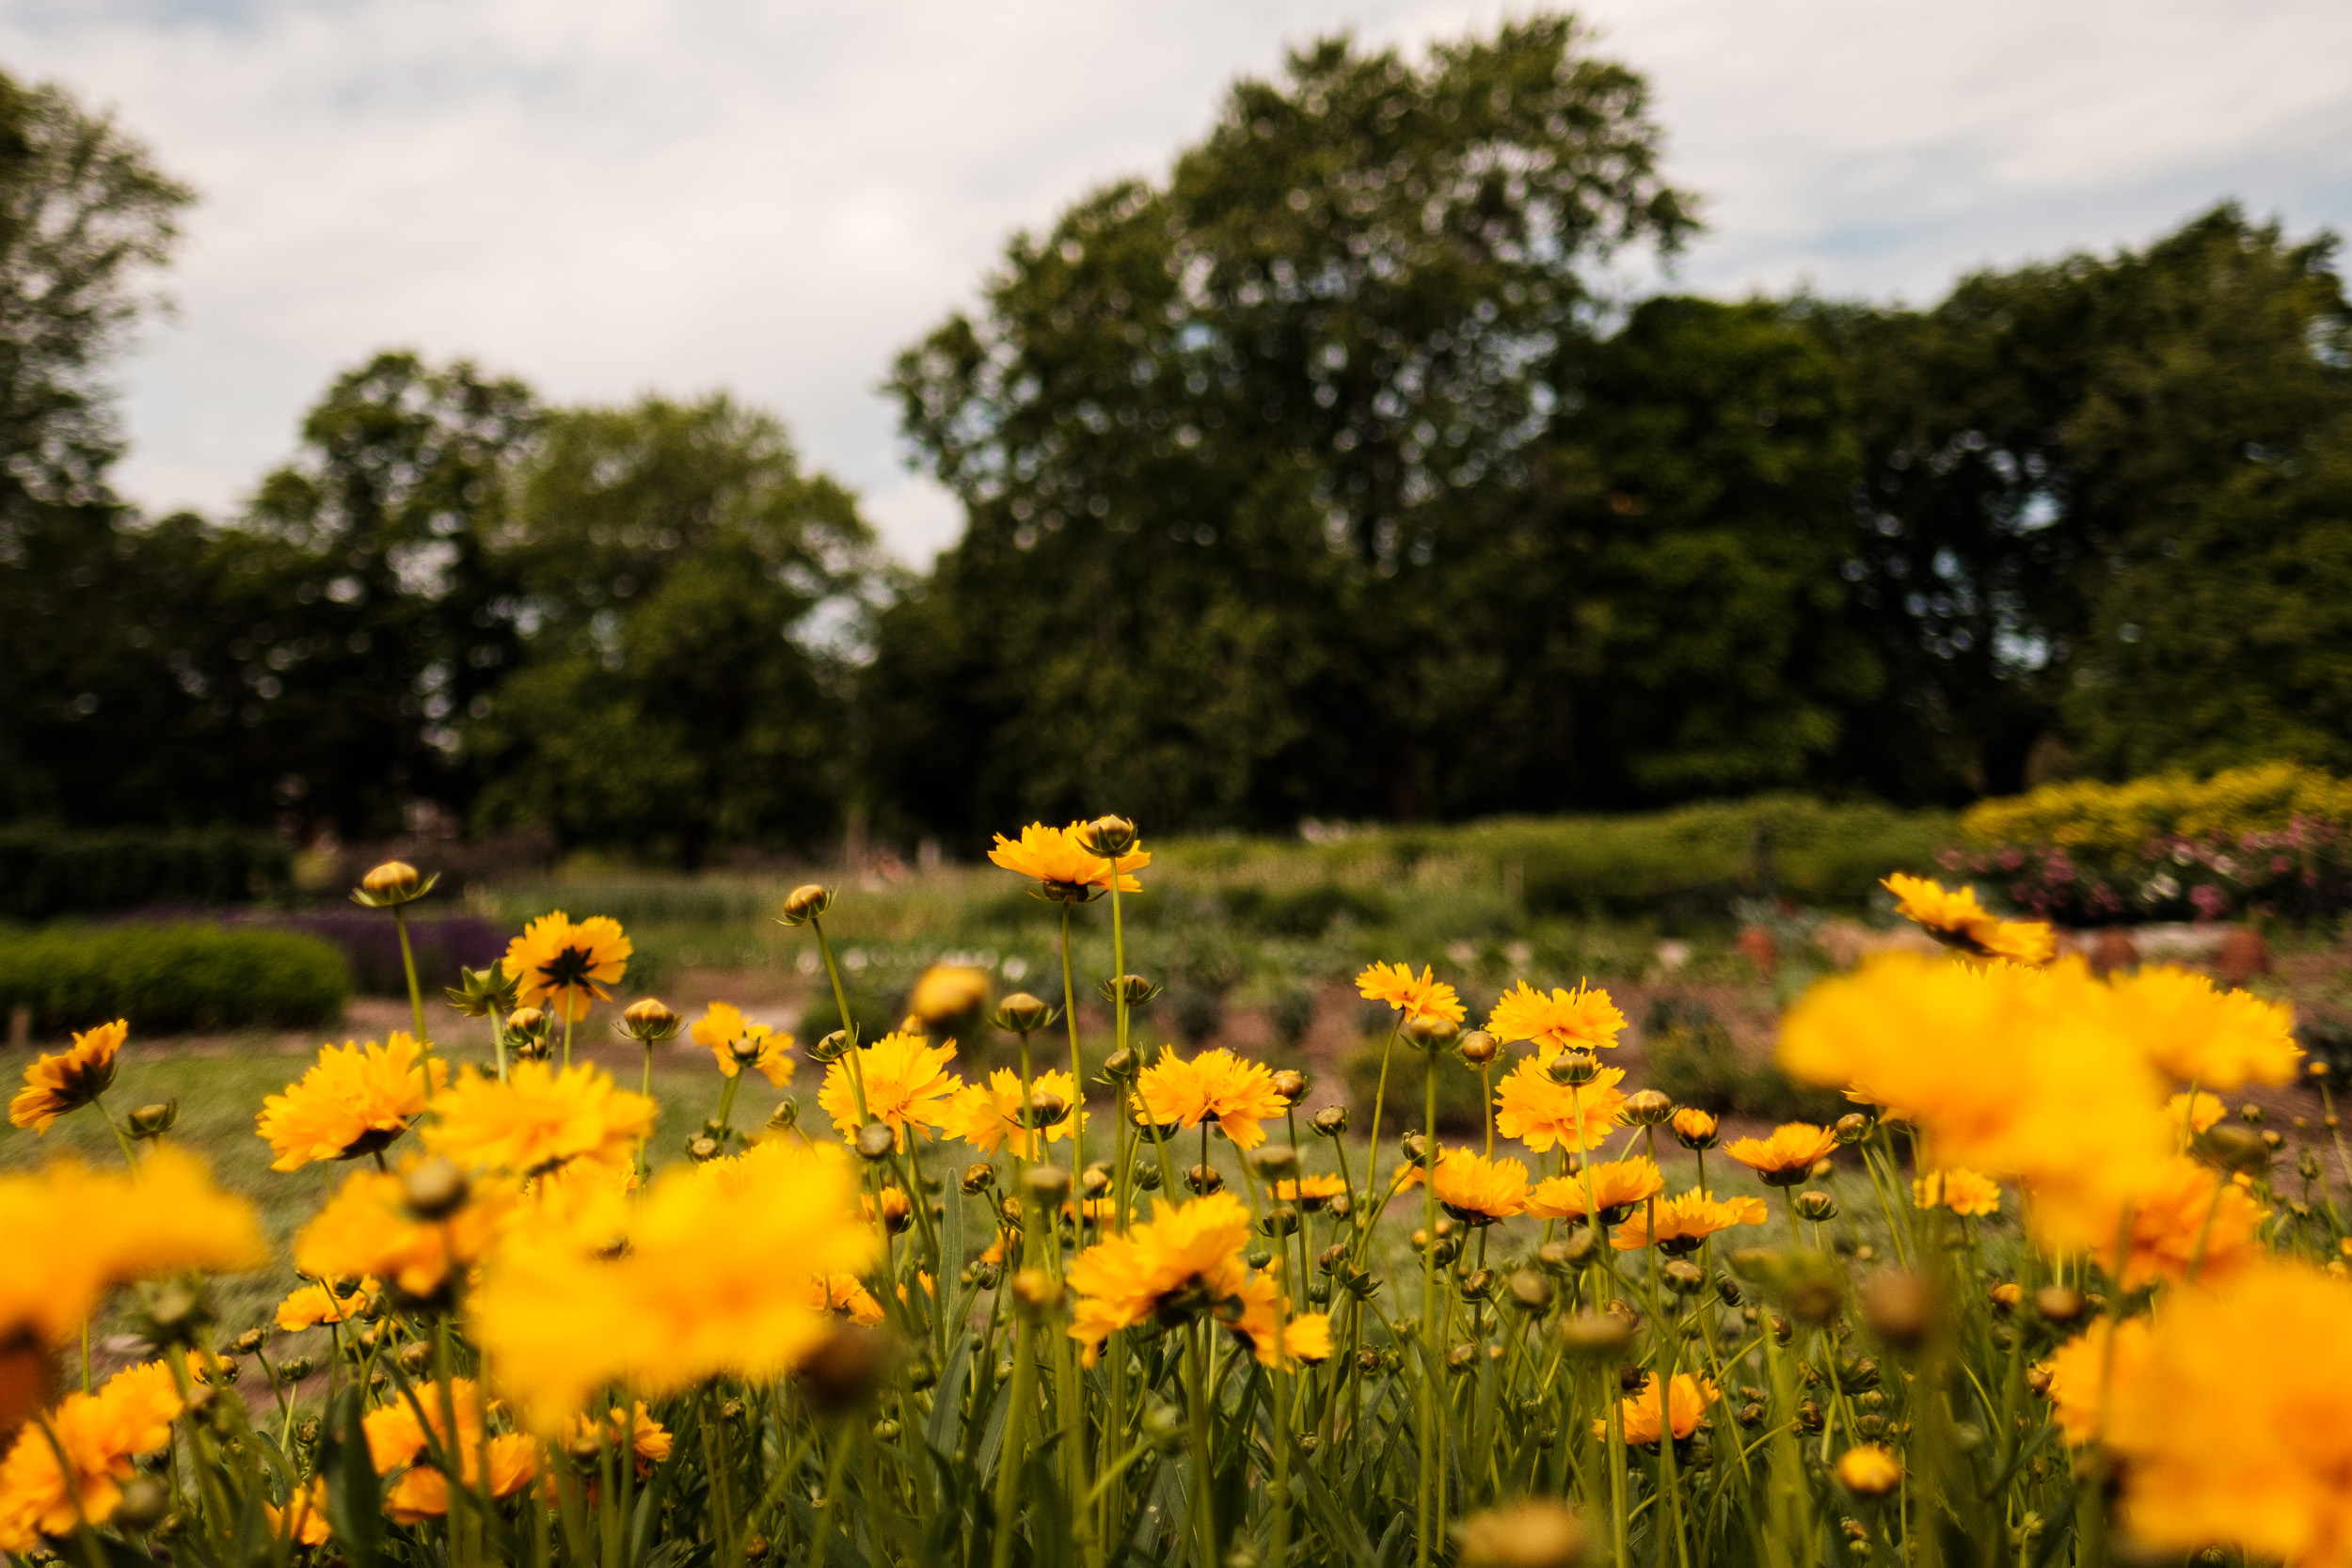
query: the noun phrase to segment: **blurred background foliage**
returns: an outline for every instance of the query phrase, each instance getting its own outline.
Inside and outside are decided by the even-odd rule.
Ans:
[[[1279,79],[1235,83],[1209,133],[1163,173],[1087,192],[1043,230],[1013,236],[972,311],[951,314],[889,368],[911,452],[963,501],[966,533],[922,575],[888,563],[847,489],[804,467],[777,420],[723,396],[565,408],[484,367],[387,351],[336,379],[235,515],[143,517],[106,487],[120,443],[107,380],[193,197],[148,150],[59,88],[0,86],[0,817],[22,832],[242,830],[313,846],[415,834],[527,880],[567,854],[681,867],[938,842],[951,861],[976,858],[991,831],[1117,807],[1161,834],[1290,834],[1305,819],[1393,824],[1295,853],[1316,871],[1227,900],[1232,918],[1305,942],[1401,919],[1350,858],[1475,863],[1494,919],[1454,908],[1472,941],[1524,916],[1584,919],[1773,887],[1836,900],[1953,837],[1947,810],[2035,784],[2285,762],[2352,772],[2352,334],[2331,235],[2293,236],[2224,202],[2142,248],[1976,274],[1924,309],[1803,296],[1733,303],[1628,291],[1629,263],[1671,253],[1695,230],[1697,198],[1666,181],[1645,82],[1559,16],[1536,16],[1410,60],[1336,40],[1301,50]],[[1265,854],[1257,841],[1193,844],[1182,872],[1215,881],[1216,854]],[[217,901],[189,870],[158,882],[160,900]]]

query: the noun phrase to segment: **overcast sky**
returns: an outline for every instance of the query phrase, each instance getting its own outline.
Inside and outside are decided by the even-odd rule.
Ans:
[[[1408,46],[1482,27],[1518,8],[1436,0],[0,0],[0,65],[105,104],[203,194],[170,283],[179,320],[148,328],[125,379],[132,450],[118,483],[143,506],[228,512],[292,447],[296,420],[332,375],[384,346],[471,356],[565,402],[728,388],[786,417],[809,460],[855,485],[898,554],[921,563],[960,527],[952,501],[904,468],[889,405],[873,390],[892,354],[972,295],[1006,237],[1109,177],[1161,173],[1174,151],[1204,132],[1227,81],[1278,70],[1284,46],[1339,27]],[[2352,4],[2317,0],[1595,0],[1602,48],[1649,75],[1669,136],[1668,175],[1705,196],[1710,232],[1683,261],[1677,286],[1726,295],[1794,286],[1925,302],[1968,267],[2143,241],[2227,195],[2298,231],[2352,226]]]

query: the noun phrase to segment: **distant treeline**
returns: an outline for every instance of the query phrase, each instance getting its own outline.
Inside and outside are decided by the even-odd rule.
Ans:
[[[952,315],[891,370],[912,451],[963,500],[967,531],[923,577],[887,566],[847,490],[802,468],[779,422],[724,399],[550,408],[519,381],[389,353],[338,379],[238,516],[140,518],[105,487],[119,447],[102,378],[190,194],[60,90],[0,87],[0,818],[83,825],[230,823],[374,836],[428,817],[698,863],[726,847],[810,848],[854,828],[975,851],[990,830],[1117,806],[1166,832],[1620,809],[1784,789],[1938,806],[2073,773],[2112,777],[2280,757],[2352,771],[2352,327],[2329,235],[2297,240],[2225,204],[2142,249],[1971,276],[1925,310],[1820,300],[1617,299],[1594,284],[1618,252],[1673,251],[1695,231],[1695,198],[1667,183],[1641,76],[1588,52],[1570,20],[1541,17],[1409,60],[1334,40],[1297,54],[1279,81],[1236,83],[1212,132],[1160,178],[1112,183],[1009,246],[974,315]]]

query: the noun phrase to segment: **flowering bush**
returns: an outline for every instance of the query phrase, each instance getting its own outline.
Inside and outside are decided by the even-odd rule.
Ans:
[[[10,1118],[35,1134],[87,1109],[116,1130],[127,1175],[67,1165],[0,1180],[1,1551],[103,1562],[429,1564],[1239,1564],[1664,1565],[2106,1560],[2210,1549],[2302,1565],[2352,1560],[2352,1428],[2337,1417],[2352,1357],[2346,1227],[2322,1172],[2340,1137],[2274,1172],[2282,1139],[2224,1119],[2216,1094],[2303,1072],[2285,1009],[2169,969],[2105,981],[2051,955],[2047,928],[1991,916],[1965,892],[1899,879],[1894,891],[1950,956],[1888,955],[1814,988],[1785,1020],[1782,1067],[1854,1109],[1741,1137],[1609,1064],[1628,1022],[1605,990],[1515,984],[1479,1027],[1428,967],[1375,962],[1357,984],[1390,1018],[1362,1141],[1296,1070],[1130,1037],[1153,980],[1128,971],[1122,910],[1152,863],[1128,822],[1106,818],[1000,842],[993,857],[1054,910],[1063,939],[1059,995],[977,1002],[967,975],[941,975],[895,1030],[796,1041],[721,1003],[694,1022],[644,998],[612,1022],[646,1057],[683,1034],[722,1080],[718,1114],[657,1165],[655,1101],[573,1054],[633,951],[616,921],[547,913],[449,995],[490,1028],[485,1059],[455,1062],[419,1027],[384,1042],[333,1047],[258,1114],[278,1170],[341,1162],[351,1169],[291,1242],[301,1283],[263,1326],[215,1323],[200,1277],[264,1261],[261,1227],[170,1140],[175,1107],[111,1108],[127,1028],[94,1029],[29,1069]],[[1071,933],[1101,903],[1112,928],[1108,1060],[1087,1084]],[[98,1382],[86,1325],[119,1288],[135,1288],[151,1358]],[[941,1021],[980,1013],[1012,1039],[1019,1065],[967,1082]],[[1476,1076],[1484,1125],[1451,1145],[1432,1132],[1445,1075]],[[357,896],[402,927],[427,882],[397,863],[370,872]],[[807,1068],[825,1126],[803,1125],[796,1099],[737,1125],[743,1087],[796,1084]],[[821,885],[783,902],[838,991]]]

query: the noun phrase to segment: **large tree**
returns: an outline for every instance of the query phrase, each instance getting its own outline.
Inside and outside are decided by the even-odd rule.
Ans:
[[[883,620],[874,735],[889,789],[929,823],[965,832],[1017,816],[1116,801],[1168,824],[1287,821],[1305,810],[1411,814],[1447,808],[1426,795],[1429,709],[1445,683],[1422,671],[1419,613],[1457,563],[1439,555],[1452,518],[1528,475],[1526,452],[1556,405],[1559,356],[1593,316],[1592,263],[1629,244],[1674,247],[1692,229],[1689,199],[1661,180],[1644,82],[1622,66],[1588,55],[1569,20],[1546,16],[1433,52],[1423,63],[1328,40],[1293,55],[1284,81],[1238,83],[1206,140],[1181,157],[1165,184],[1124,181],[1078,202],[1046,232],[1014,239],[978,321],[956,315],[901,358],[893,379],[914,443],[967,506],[968,530],[926,587]]]

